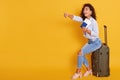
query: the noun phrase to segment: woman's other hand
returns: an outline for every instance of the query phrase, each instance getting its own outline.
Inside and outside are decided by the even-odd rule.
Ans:
[[[64,13],[64,17],[67,18],[68,17],[68,13]]]
[[[64,13],[64,17],[67,18],[67,17],[71,19],[73,19],[74,15],[66,13]]]

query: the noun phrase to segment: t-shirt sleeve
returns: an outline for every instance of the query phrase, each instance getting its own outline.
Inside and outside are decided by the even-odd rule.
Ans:
[[[93,36],[97,37],[99,33],[98,28],[98,24],[95,22],[92,29],[91,34],[91,36]]]
[[[73,16],[73,20],[79,22],[83,22],[83,19],[81,17],[74,15]]]

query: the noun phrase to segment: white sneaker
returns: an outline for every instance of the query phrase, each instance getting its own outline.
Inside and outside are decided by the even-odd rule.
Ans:
[[[86,71],[84,74],[84,78],[85,77],[89,75],[93,76],[92,75],[92,70],[88,70],[90,71]]]
[[[79,78],[83,77],[82,76],[82,73],[81,72],[79,73],[75,73],[72,77],[73,80]]]

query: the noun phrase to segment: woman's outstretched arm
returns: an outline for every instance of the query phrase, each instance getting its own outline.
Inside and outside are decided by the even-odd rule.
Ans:
[[[83,22],[83,19],[81,17],[74,15],[66,13],[64,13],[64,17],[67,18],[67,17],[75,21],[79,22]]]

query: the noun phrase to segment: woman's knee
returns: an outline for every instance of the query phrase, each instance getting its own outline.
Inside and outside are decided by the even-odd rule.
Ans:
[[[78,55],[81,56],[82,56],[82,52],[83,51],[79,50]]]

